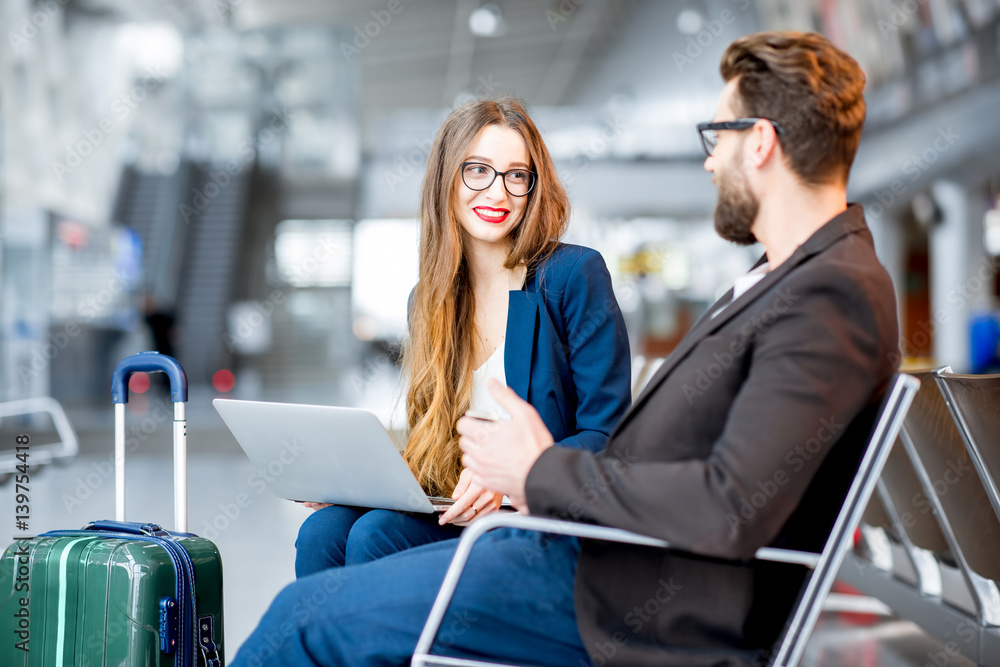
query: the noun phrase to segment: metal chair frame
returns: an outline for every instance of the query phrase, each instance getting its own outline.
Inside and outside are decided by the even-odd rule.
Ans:
[[[1000,489],[998,489],[998,480],[994,478],[987,466],[980,451],[980,446],[974,439],[964,413],[948,383],[948,377],[953,375],[950,365],[933,370],[936,383],[955,421],[977,473],[981,479],[995,512],[1000,521]],[[992,377],[1000,380],[998,376],[977,376],[984,379]]]
[[[0,402],[0,419],[17,416],[40,413],[49,413],[60,442],[41,445],[31,444],[31,465],[35,466],[47,464],[59,458],[70,458],[78,454],[78,439],[60,403],[54,399],[46,396],[6,402]],[[0,475],[14,472],[21,462],[16,458],[17,450],[0,451]]]
[[[758,550],[755,557],[760,560],[802,565],[814,569],[770,661],[772,667],[795,666],[802,657],[810,634],[822,609],[823,602],[853,541],[854,531],[872,494],[892,444],[898,435],[907,410],[920,384],[915,378],[897,374],[888,391],[857,473],[823,550],[820,554],[766,547]],[[662,540],[614,528],[514,514],[493,514],[474,522],[464,531],[418,642],[411,663],[411,667],[516,667],[498,663],[431,655],[431,649],[475,542],[489,530],[508,527],[653,547],[670,548],[670,544]]]
[[[926,466],[914,439],[913,426],[904,422],[898,441],[912,465],[957,567],[949,571],[954,585],[960,579],[965,586],[971,608],[949,604],[945,595],[938,594],[936,585],[915,587],[901,580],[892,572],[883,571],[880,566],[855,554],[848,555],[840,574],[847,583],[884,602],[899,616],[915,623],[941,643],[981,665],[1000,667],[1000,605],[1000,591],[996,582],[974,572],[966,560],[962,546],[950,522],[945,508],[934,487],[933,479],[937,471]],[[991,501],[990,478],[982,463],[967,426],[944,380],[951,373],[948,366],[927,372],[938,388],[986,491],[987,498]],[[889,510],[893,510],[893,501],[887,492],[882,499]],[[944,575],[944,564],[938,563],[939,575]],[[879,486],[885,488],[884,480],[879,480]],[[932,572],[930,567],[920,575]]]

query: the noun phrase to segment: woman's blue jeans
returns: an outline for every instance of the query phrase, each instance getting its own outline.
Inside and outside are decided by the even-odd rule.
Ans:
[[[301,526],[296,542],[295,574],[300,578],[334,567],[369,562],[410,548],[460,536],[461,528],[452,525],[442,526],[437,524],[438,515],[413,514],[389,510],[360,508],[335,505],[313,512]]]

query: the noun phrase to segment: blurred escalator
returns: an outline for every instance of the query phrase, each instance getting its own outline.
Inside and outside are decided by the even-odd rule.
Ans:
[[[189,200],[185,204],[187,235],[184,257],[179,283],[177,311],[183,330],[178,349],[178,357],[187,371],[189,382],[193,384],[208,384],[214,372],[228,362],[228,351],[224,344],[227,311],[233,298],[242,250],[249,189],[254,170],[245,170],[235,175],[216,171],[216,179],[208,166],[195,165],[191,168],[189,179]],[[229,179],[219,179],[221,173]]]

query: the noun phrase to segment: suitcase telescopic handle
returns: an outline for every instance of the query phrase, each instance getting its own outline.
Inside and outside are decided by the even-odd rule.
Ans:
[[[170,384],[172,402],[186,402],[188,398],[187,375],[177,360],[172,357],[153,351],[145,351],[128,357],[119,362],[114,370],[112,380],[112,399],[115,404],[128,402],[128,381],[135,372],[163,372],[167,374]]]
[[[114,370],[112,380],[112,395],[115,411],[115,437],[116,521],[125,521],[125,405],[128,400],[128,381],[133,374],[139,372],[165,372],[170,380],[171,398],[174,408],[173,430],[174,452],[174,483],[175,531],[187,532],[187,457],[185,404],[188,397],[187,379],[184,370],[174,358],[154,352],[140,352],[121,361]]]

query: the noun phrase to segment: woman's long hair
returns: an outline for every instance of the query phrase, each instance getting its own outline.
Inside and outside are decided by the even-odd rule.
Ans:
[[[509,270],[523,263],[531,267],[553,252],[568,223],[569,202],[541,136],[519,100],[508,98],[498,100],[476,100],[458,107],[446,118],[431,148],[422,189],[419,264],[419,281],[410,305],[410,339],[404,347],[403,362],[409,381],[406,409],[410,434],[403,454],[417,479],[430,495],[449,495],[457,484],[461,469],[461,453],[455,428],[457,421],[469,407],[473,384],[472,354],[480,339],[475,326],[475,307],[461,231],[452,206],[460,180],[459,169],[469,146],[485,127],[492,125],[515,130],[524,140],[537,181],[528,199],[522,220],[507,237],[510,249],[504,265]]]

